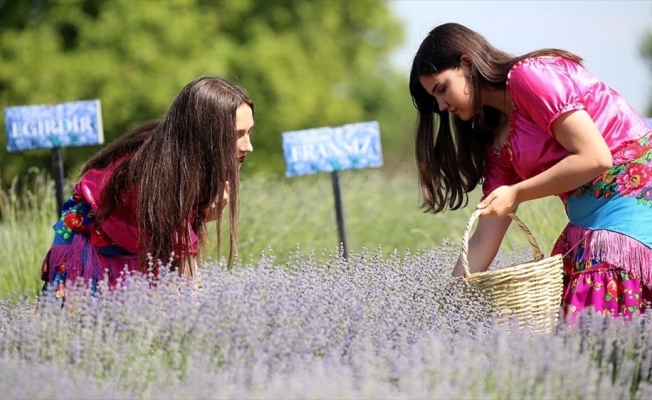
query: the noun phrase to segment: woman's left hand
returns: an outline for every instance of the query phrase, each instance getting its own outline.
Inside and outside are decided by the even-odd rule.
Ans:
[[[517,197],[517,189],[513,186],[500,186],[493,191],[481,202],[475,207],[478,209],[485,209],[480,215],[480,217],[495,217],[499,218],[504,217],[516,210],[518,206]]]

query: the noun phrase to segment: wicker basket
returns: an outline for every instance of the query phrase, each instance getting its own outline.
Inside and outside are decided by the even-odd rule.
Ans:
[[[489,295],[495,307],[499,325],[515,317],[517,317],[520,328],[528,328],[536,332],[548,332],[557,323],[563,290],[563,263],[560,255],[544,258],[539,246],[529,230],[520,219],[513,214],[509,215],[516,223],[526,236],[533,250],[533,261],[489,271],[470,273],[468,262],[468,246],[469,232],[482,210],[476,210],[471,216],[463,236],[461,260],[464,271],[464,278],[469,285],[484,292]]]

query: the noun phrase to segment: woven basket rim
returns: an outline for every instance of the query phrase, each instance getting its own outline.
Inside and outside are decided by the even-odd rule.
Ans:
[[[557,255],[546,257],[540,260],[533,260],[517,264],[507,267],[500,268],[492,270],[475,272],[467,276],[467,278],[493,277],[499,275],[506,275],[513,272],[526,270],[530,268],[545,266],[542,264],[552,265],[561,264],[562,256],[558,253]],[[550,273],[550,272],[539,269],[539,273],[536,275],[544,275]]]
[[[477,209],[471,214],[462,238],[462,250],[460,258],[463,268],[465,278],[478,274],[485,275],[489,275],[492,273],[508,273],[514,269],[525,264],[542,261],[553,257],[544,257],[539,245],[527,226],[513,213],[507,214],[517,225],[527,238],[533,252],[533,256],[531,261],[525,263],[512,266],[491,271],[480,271],[471,273],[468,263],[468,256],[469,246],[468,248],[469,235],[474,223],[479,217],[483,209]]]

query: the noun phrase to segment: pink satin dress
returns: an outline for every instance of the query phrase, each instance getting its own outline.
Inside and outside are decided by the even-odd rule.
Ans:
[[[523,60],[514,65],[507,79],[507,90],[515,103],[509,120],[510,131],[500,152],[496,152],[491,145],[487,147],[488,159],[484,173],[483,192],[485,196],[501,185],[510,185],[535,176],[554,165],[570,153],[554,138],[551,127],[554,120],[565,113],[583,109],[591,116],[613,155],[614,165],[603,174],[573,191],[556,194],[564,203],[569,222],[556,243],[552,253],[564,255],[565,274],[562,307],[572,321],[585,309],[608,315],[628,317],[637,312],[644,312],[646,307],[652,304],[652,216],[652,153],[648,124],[625,101],[619,94],[597,79],[578,63],[559,57],[538,57]]]
[[[136,215],[137,195],[136,188],[123,194],[122,202],[101,225],[95,224],[95,216],[100,207],[102,191],[108,182],[113,172],[120,161],[102,170],[95,169],[89,170],[75,186],[73,194],[63,205],[60,218],[53,227],[55,233],[53,243],[44,260],[41,269],[41,279],[45,281],[44,290],[48,289],[55,290],[55,297],[63,297],[66,284],[76,283],[78,279],[96,290],[98,282],[106,278],[110,288],[115,287],[126,271],[145,272],[139,265],[140,237]],[[193,256],[197,255],[197,236],[188,223],[191,242],[187,251]]]

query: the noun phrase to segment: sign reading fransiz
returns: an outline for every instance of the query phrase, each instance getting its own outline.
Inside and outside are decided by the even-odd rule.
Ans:
[[[343,125],[338,127],[324,127],[283,133],[282,137],[284,156],[286,164],[286,177],[311,174],[322,172],[331,172],[350,169],[357,169],[382,166],[382,154],[380,140],[379,126],[377,121]]]
[[[101,144],[104,142],[100,100],[89,100],[47,105],[38,105],[5,107],[5,122],[7,134],[7,148],[8,152],[36,149],[66,147]]]

